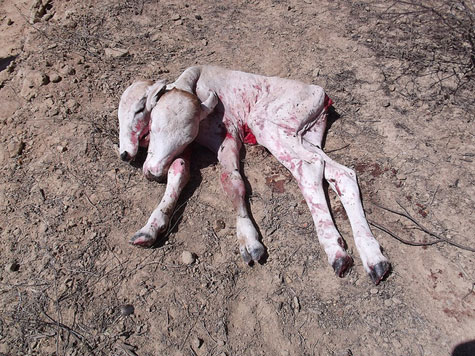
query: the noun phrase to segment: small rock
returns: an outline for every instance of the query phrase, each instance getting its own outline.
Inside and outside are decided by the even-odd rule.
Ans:
[[[174,14],[171,16],[171,20],[176,21],[180,20],[181,18],[182,17],[178,14]]]
[[[72,66],[68,65],[64,65],[60,70],[60,73],[64,75],[74,75],[76,72],[74,68]]]
[[[56,147],[58,152],[63,153],[61,152],[65,152],[67,151],[67,147],[62,145],[59,145]]]
[[[200,20],[202,20],[202,16],[197,14],[196,16],[195,14],[195,19]]]
[[[6,265],[7,269],[6,267],[7,271],[13,272],[17,272],[19,270],[20,266],[17,262],[13,262]]]
[[[208,45],[208,41],[206,39],[202,39],[201,42],[203,46],[207,46]]]
[[[53,83],[57,83],[61,81],[62,79],[62,78],[59,74],[55,73],[51,73],[49,77],[50,77],[50,81]]]
[[[293,305],[294,311],[298,312],[299,310],[300,312],[300,305],[299,300],[297,296],[294,296],[293,301]]]
[[[387,307],[389,307],[393,304],[392,303],[391,299],[387,299],[384,301],[384,305]]]
[[[397,305],[401,303],[400,299],[396,298],[398,297],[393,297],[392,300],[393,303]]]
[[[10,158],[13,158],[22,154],[23,150],[25,147],[25,143],[22,141],[13,141],[8,144],[7,149],[10,155]]]
[[[104,51],[106,57],[113,58],[118,58],[126,56],[130,53],[129,52],[127,49],[117,48],[106,48]]]
[[[371,294],[374,295],[378,293],[378,289],[376,288],[372,288],[370,291]]]
[[[7,23],[8,26],[12,25],[14,23],[12,19],[8,18],[6,23]]]
[[[46,85],[50,82],[50,78],[45,74],[41,72],[37,71],[32,71],[29,75],[30,84],[30,88],[33,87],[39,87],[45,85]]]
[[[123,316],[128,316],[134,313],[134,306],[130,304],[127,304],[120,307],[120,314]]]
[[[182,254],[181,259],[182,257],[182,262],[187,265],[189,265],[193,264],[196,260],[196,255],[188,251],[183,251]]]
[[[383,107],[387,107],[386,108],[390,106],[390,102],[389,101],[385,101],[384,103],[383,101]]]
[[[196,349],[200,348],[202,346],[203,340],[197,337],[196,337],[192,339],[192,346]]]
[[[225,228],[225,224],[223,220],[219,219],[218,219],[215,224],[215,228],[216,232],[218,232],[224,229]]]
[[[217,344],[219,347],[223,347],[225,345],[225,341],[221,340],[219,340],[218,339]]]

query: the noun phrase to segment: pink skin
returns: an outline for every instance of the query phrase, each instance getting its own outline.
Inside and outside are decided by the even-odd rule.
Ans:
[[[239,152],[242,142],[257,143],[267,148],[296,178],[312,215],[319,241],[327,254],[328,260],[338,275],[342,276],[351,265],[353,259],[345,252],[344,242],[334,224],[326,201],[322,183],[325,178],[339,196],[348,215],[358,251],[365,269],[376,285],[387,273],[391,265],[382,254],[378,243],[371,232],[365,217],[354,172],[330,159],[320,148],[326,125],[326,117],[331,101],[320,87],[290,80],[273,77],[266,77],[209,66],[190,67],[175,81],[174,86],[184,90],[195,90],[200,101],[206,99],[210,92],[215,92],[220,100],[220,106],[200,124],[197,141],[215,151],[223,168],[221,179],[223,188],[237,212],[236,230],[242,256],[246,262],[259,260],[264,253],[264,248],[258,240],[258,234],[249,217],[245,203],[245,189],[239,170]]]

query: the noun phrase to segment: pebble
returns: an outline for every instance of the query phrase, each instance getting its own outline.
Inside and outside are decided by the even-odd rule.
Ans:
[[[120,48],[106,48],[104,51],[106,57],[111,58],[118,58],[127,56],[129,53],[130,52],[126,49]]]
[[[7,149],[10,155],[10,158],[13,158],[17,156],[21,155],[25,147],[25,143],[22,141],[13,141],[8,144]]]
[[[181,258],[183,263],[187,265],[191,265],[192,264],[196,261],[196,255],[190,252],[185,250],[185,251],[182,252]]]
[[[53,83],[57,83],[61,81],[62,79],[62,78],[59,74],[55,73],[51,73],[49,77],[51,82]]]
[[[225,228],[225,224],[223,220],[219,219],[220,220],[217,220],[215,224],[215,228],[216,232],[218,232],[224,229]]]
[[[20,266],[17,262],[13,262],[6,265],[7,269],[6,267],[7,271],[13,272],[17,272],[19,270]]]
[[[26,79],[30,81],[30,88],[33,87],[39,87],[45,85],[46,85],[50,82],[50,78],[45,74],[41,72],[37,71],[33,71],[29,74],[29,78]]]
[[[68,65],[64,65],[60,70],[60,73],[64,75],[74,75],[76,72],[74,68],[72,66]]]
[[[7,25],[9,26],[13,24],[14,23],[12,19],[8,18],[7,21]]]
[[[179,14],[176,14],[172,15],[171,19],[174,21],[177,21],[181,19],[181,16]]]
[[[196,16],[195,14],[195,19],[198,20],[202,20],[202,16],[197,14]]]
[[[225,341],[221,340],[219,340],[218,339],[217,344],[219,347],[223,347],[225,345]]]
[[[372,288],[370,291],[370,293],[374,295],[378,293],[378,289],[376,288]]]
[[[297,311],[297,313],[300,309],[300,305],[299,300],[297,296],[294,296],[293,301],[293,305],[294,311]]]
[[[193,338],[192,342],[192,346],[196,349],[200,348],[202,346],[203,342],[203,340],[197,337]]]
[[[127,304],[120,307],[120,313],[122,316],[126,316],[130,315],[134,313],[134,306],[130,304]]]
[[[383,107],[387,107],[386,108],[390,106],[391,105],[389,101],[385,101],[387,102],[383,102]]]
[[[384,305],[387,307],[389,307],[393,304],[392,303],[391,299],[387,299],[384,301]]]

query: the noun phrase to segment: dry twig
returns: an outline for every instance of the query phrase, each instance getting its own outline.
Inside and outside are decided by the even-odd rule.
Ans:
[[[469,247],[450,240],[431,231],[426,228],[422,225],[414,218],[408,213],[407,209],[402,206],[398,201],[397,204],[405,211],[402,212],[379,205],[380,204],[372,203],[376,206],[382,209],[397,215],[404,217],[408,219],[416,225],[419,230],[423,232],[436,239],[435,241],[427,242],[416,242],[405,240],[399,237],[390,231],[386,228],[373,222],[370,222],[371,225],[389,234],[389,235],[406,244],[414,246],[425,246],[432,245],[438,243],[444,242],[455,247],[472,252],[475,252],[475,248]]]

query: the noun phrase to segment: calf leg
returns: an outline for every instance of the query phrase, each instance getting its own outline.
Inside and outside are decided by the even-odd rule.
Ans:
[[[360,193],[356,178],[356,173],[352,170],[334,161],[325,154],[318,146],[321,141],[314,141],[312,136],[306,134],[303,138],[303,144],[306,149],[313,152],[325,161],[324,177],[328,182],[330,186],[340,198],[346,212],[351,225],[355,243],[365,269],[374,283],[378,284],[381,280],[388,272],[390,268],[390,264],[386,258],[382,255],[379,243],[375,239],[370,229],[365,216],[361,201]]]
[[[143,227],[131,238],[130,243],[137,246],[144,247],[149,247],[154,244],[159,234],[165,232],[179,196],[183,188],[189,180],[189,159],[178,158],[173,161],[169,169],[168,173],[166,189],[161,201],[151,215],[144,227]]]
[[[354,171],[331,160],[325,160],[325,170],[324,175],[330,186],[340,198],[349,219],[351,225],[356,246],[361,258],[364,268],[374,283],[377,285],[390,269],[390,265],[387,259],[382,255],[380,246],[374,237],[370,229],[364,214],[357,182],[356,175]]]
[[[257,262],[263,255],[265,251],[264,247],[258,240],[258,233],[249,217],[245,202],[245,186],[241,175],[239,172],[239,153],[241,146],[241,142],[228,134],[218,150],[218,159],[223,168],[221,175],[221,182],[225,192],[231,201],[237,214],[236,229],[240,252],[242,257],[247,264],[253,260]]]
[[[327,203],[323,187],[323,183],[324,161],[317,156],[313,161],[309,162],[299,159],[295,159],[290,162],[283,162],[291,172],[297,181],[311,213],[316,228],[317,236],[328,257],[328,261],[338,276],[343,277],[348,269],[350,268],[353,262],[352,258],[345,252],[343,240],[335,226]]]

